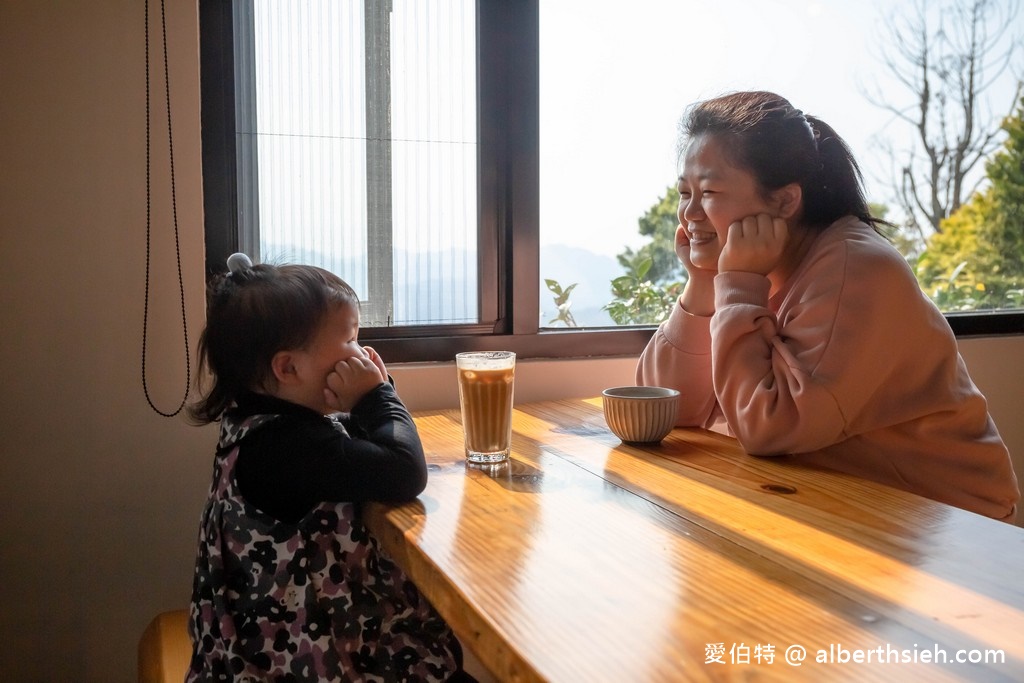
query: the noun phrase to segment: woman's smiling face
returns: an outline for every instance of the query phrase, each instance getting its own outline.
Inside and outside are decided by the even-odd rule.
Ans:
[[[757,179],[749,172],[733,165],[723,146],[713,134],[695,136],[686,146],[682,170],[677,187],[680,194],[677,216],[690,241],[690,259],[695,267],[717,271],[719,256],[726,242],[729,226],[745,217],[762,213],[776,214],[765,198]]]

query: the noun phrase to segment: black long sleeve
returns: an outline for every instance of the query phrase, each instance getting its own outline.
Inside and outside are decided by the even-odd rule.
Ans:
[[[284,522],[295,523],[321,502],[407,501],[415,498],[426,486],[427,471],[421,442],[413,420],[390,384],[384,383],[363,397],[344,423],[274,397],[250,395],[239,401],[239,410],[249,414],[270,413],[280,416],[254,430],[241,441],[236,471],[239,488],[245,498],[264,512]]]

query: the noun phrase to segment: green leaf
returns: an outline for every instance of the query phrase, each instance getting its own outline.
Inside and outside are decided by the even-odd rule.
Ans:
[[[628,291],[631,287],[633,283],[633,278],[627,275],[618,277],[612,280],[612,287],[619,290]]]

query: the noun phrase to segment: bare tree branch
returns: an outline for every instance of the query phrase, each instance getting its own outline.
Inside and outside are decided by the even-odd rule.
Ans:
[[[915,130],[911,147],[900,154],[905,161],[894,164],[900,175],[894,185],[899,199],[915,227],[941,231],[941,223],[969,197],[970,172],[999,146],[1001,117],[993,116],[986,92],[1007,69],[1013,69],[1015,56],[1022,50],[1022,38],[1011,30],[1018,20],[1019,0],[951,0],[937,11],[929,8],[927,0],[915,0],[912,8],[890,18],[888,40],[880,49],[880,58],[888,73],[907,89],[911,99],[902,103],[889,92],[884,97],[878,87],[869,100]],[[1012,113],[1020,94],[1019,90],[1007,104],[1006,113]]]

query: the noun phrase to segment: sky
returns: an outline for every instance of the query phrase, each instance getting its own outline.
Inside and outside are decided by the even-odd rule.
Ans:
[[[678,120],[687,104],[733,90],[760,89],[776,91],[797,107],[828,122],[848,142],[865,173],[869,200],[893,204],[887,185],[887,164],[881,163],[875,139],[906,140],[911,133],[886,110],[871,104],[865,93],[879,87],[897,104],[909,102],[909,91],[885,74],[878,48],[886,35],[884,18],[896,9],[913,7],[905,0],[758,0],[717,0],[713,3],[676,0],[636,0],[623,12],[623,3],[610,0],[561,0],[541,4],[541,242],[569,244],[612,256],[644,241],[637,233],[637,220],[676,178],[675,147]],[[993,92],[1000,108],[1009,108],[1013,82],[1007,78]]]

